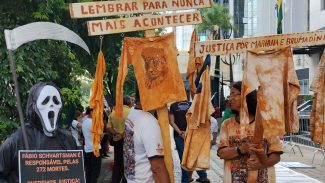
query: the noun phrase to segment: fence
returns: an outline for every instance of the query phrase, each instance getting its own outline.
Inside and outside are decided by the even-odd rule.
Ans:
[[[313,156],[312,162],[313,164],[315,156],[318,152],[319,153],[324,157],[322,164],[323,165],[324,165],[325,157],[325,149],[321,148],[319,144],[312,141],[311,138],[309,126],[310,116],[309,114],[300,114],[299,117],[300,128],[298,133],[293,133],[285,135],[284,140],[284,147],[289,146],[290,150],[290,152],[296,153],[296,150],[298,150],[302,157],[303,155],[303,154],[300,148],[300,146],[306,146],[311,147],[315,149]]]

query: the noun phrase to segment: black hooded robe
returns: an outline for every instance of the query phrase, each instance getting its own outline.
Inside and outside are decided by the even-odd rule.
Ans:
[[[18,151],[20,150],[24,150],[24,142],[21,127],[16,132],[11,135],[0,147],[0,183],[14,183],[19,182],[19,178]],[[58,128],[55,133],[54,137],[49,137],[45,135],[42,129],[38,128],[32,124],[25,124],[26,128],[30,150],[77,150],[76,142],[69,131],[65,129]]]

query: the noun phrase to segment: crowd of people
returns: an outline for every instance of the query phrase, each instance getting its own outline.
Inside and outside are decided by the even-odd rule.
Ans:
[[[218,156],[225,161],[224,168],[224,178],[225,182],[245,182],[253,180],[257,182],[275,182],[275,171],[273,165],[280,161],[280,156],[282,152],[281,146],[279,138],[269,139],[264,139],[263,144],[260,146],[253,142],[253,137],[255,124],[256,100],[256,90],[247,96],[247,103],[251,121],[249,125],[245,127],[245,134],[239,134],[241,126],[239,117],[241,102],[240,98],[241,90],[241,82],[236,82],[231,88],[231,93],[227,100],[227,105],[221,120],[221,115],[218,123],[215,114],[211,115],[211,146],[218,145]],[[155,114],[148,112],[141,111],[141,103],[137,99],[137,104],[133,103],[130,97],[124,97],[123,102],[123,113],[122,117],[116,117],[114,108],[108,118],[108,131],[112,136],[110,144],[114,146],[114,164],[112,178],[112,183],[123,182],[168,182],[169,178],[163,158],[163,150],[161,133]],[[187,127],[186,114],[191,105],[191,101],[181,101],[172,103],[169,110],[169,120],[170,124],[174,130],[173,134],[177,152],[180,160],[182,160],[184,145],[184,140]],[[185,183],[194,181],[192,177],[193,172],[182,169],[182,175],[181,182]],[[199,177],[195,182],[210,182],[205,169],[196,171]],[[217,144],[218,127],[221,122],[220,137],[220,143]]]
[[[140,96],[123,98],[123,113],[121,117],[116,116],[114,108],[105,110],[104,118],[105,128],[102,142],[98,144],[101,151],[101,156],[95,156],[93,151],[92,128],[92,109],[88,107],[84,115],[82,110],[76,110],[69,131],[57,127],[57,119],[62,106],[60,93],[56,86],[50,83],[38,83],[30,89],[27,110],[27,116],[28,120],[26,126],[31,149],[40,149],[44,150],[61,149],[67,150],[78,149],[84,149],[84,162],[86,182],[96,183],[101,171],[102,158],[107,156],[109,144],[114,146],[114,161],[112,177],[112,183],[129,182],[133,183],[170,182],[170,178],[164,160],[164,151],[161,133],[157,118],[153,112],[146,112],[142,110]],[[217,119],[211,116],[211,146],[218,145],[218,156],[224,160],[224,182],[275,182],[275,171],[273,165],[280,161],[281,150],[280,138],[265,139],[259,144],[253,141],[255,122],[256,102],[256,90],[249,94],[246,99],[249,113],[250,124],[244,126],[240,124],[241,88],[241,82],[235,82],[231,88],[227,108],[223,115],[223,121],[219,120],[220,127],[220,143],[216,140],[219,132]],[[18,130],[0,146],[0,180],[7,182],[17,182],[18,177],[17,158],[18,150],[23,149],[22,130]],[[170,104],[169,121],[174,131],[174,140],[180,160],[182,160],[184,148],[184,141],[187,127],[186,114],[192,103],[186,100]],[[192,173],[182,168],[182,174],[181,183],[193,182]],[[197,170],[198,177],[197,182],[210,182],[206,170]],[[47,118],[54,110],[55,123]],[[41,139],[34,139],[36,135]],[[228,114],[228,119],[224,116]]]

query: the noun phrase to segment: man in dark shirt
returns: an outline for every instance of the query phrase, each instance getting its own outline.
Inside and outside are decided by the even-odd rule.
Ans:
[[[178,152],[180,160],[182,160],[182,157],[184,149],[184,144],[185,132],[187,127],[186,116],[185,116],[187,112],[191,105],[191,102],[187,101],[183,101],[179,102],[176,102],[172,104],[171,103],[169,116],[170,118],[170,125],[173,127],[174,131],[174,138],[176,146],[176,148]],[[188,172],[182,168],[182,183],[186,183],[191,182],[194,180],[191,178],[192,172]],[[207,174],[206,171],[202,170],[200,171],[196,171],[200,178],[195,181],[200,182],[209,182],[211,181],[207,178]]]

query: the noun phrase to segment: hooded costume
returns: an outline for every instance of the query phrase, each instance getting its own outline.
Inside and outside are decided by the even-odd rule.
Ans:
[[[28,142],[31,150],[74,150],[78,148],[71,134],[68,130],[58,128],[58,120],[62,105],[61,97],[57,87],[51,83],[40,82],[36,84],[30,89],[29,94],[26,111],[27,117],[27,121],[25,124]],[[16,132],[11,135],[0,147],[0,183],[9,182],[19,182],[18,150],[24,150],[24,142],[21,128],[18,128]]]

